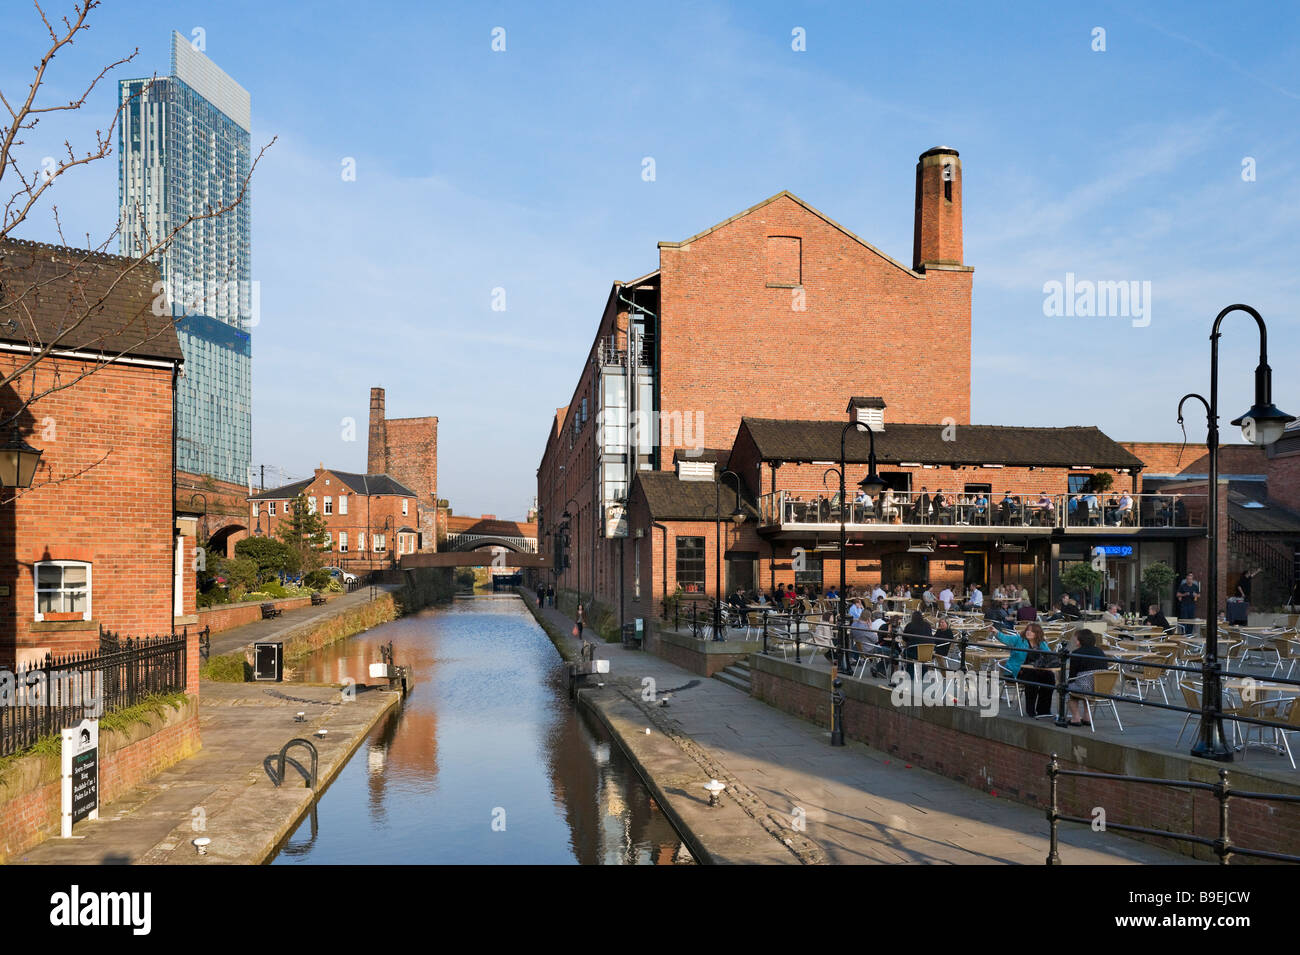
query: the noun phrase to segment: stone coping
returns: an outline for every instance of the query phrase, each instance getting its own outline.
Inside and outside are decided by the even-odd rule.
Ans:
[[[699,639],[690,635],[672,631],[654,630],[655,638],[664,643],[688,649],[703,654],[747,654],[756,653],[762,649],[762,641],[736,640],[715,641],[710,639]]]

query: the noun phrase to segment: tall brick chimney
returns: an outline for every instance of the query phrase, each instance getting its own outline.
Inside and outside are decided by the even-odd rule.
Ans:
[[[370,393],[370,401],[368,443],[367,472],[373,474],[387,473],[387,441],[385,407],[385,389],[373,386]]]
[[[922,271],[926,265],[963,265],[961,166],[957,150],[942,145],[921,153],[916,168],[916,185],[913,270]]]

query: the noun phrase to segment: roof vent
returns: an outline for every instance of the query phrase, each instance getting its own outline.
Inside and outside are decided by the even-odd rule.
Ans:
[[[884,410],[886,405],[883,399],[879,397],[852,397],[850,401],[847,410],[851,421],[858,421],[867,425],[875,432],[879,433],[884,431]]]

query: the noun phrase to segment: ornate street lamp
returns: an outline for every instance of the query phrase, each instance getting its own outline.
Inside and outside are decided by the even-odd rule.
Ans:
[[[855,420],[847,423],[841,430],[841,446],[838,469],[830,468],[823,474],[823,482],[830,472],[837,472],[839,480],[839,496],[840,530],[839,541],[840,579],[837,605],[838,609],[839,667],[842,671],[848,669],[848,643],[846,589],[846,517],[847,509],[845,476],[846,454],[846,435],[851,428],[865,430],[869,436],[868,474],[857,485],[874,501],[884,488],[885,483],[876,472],[876,460],[874,448],[874,430],[865,421]]]
[[[1194,756],[1221,761],[1233,761],[1232,750],[1225,740],[1222,719],[1222,688],[1218,654],[1218,565],[1217,542],[1218,503],[1218,348],[1221,324],[1226,316],[1235,311],[1244,311],[1253,317],[1259,329],[1260,343],[1259,361],[1255,373],[1256,395],[1253,407],[1231,423],[1241,427],[1245,439],[1258,446],[1265,446],[1277,440],[1295,417],[1280,411],[1271,401],[1271,370],[1267,361],[1267,328],[1260,314],[1250,306],[1235,304],[1222,310],[1214,321],[1211,334],[1211,375],[1209,400],[1196,393],[1185,395],[1178,404],[1178,422],[1183,423],[1182,404],[1193,398],[1201,402],[1207,410],[1207,445],[1209,463],[1207,515],[1207,556],[1206,635],[1202,666],[1202,704],[1198,740],[1190,752]]]
[[[36,470],[43,452],[28,445],[21,437],[16,427],[11,429],[8,441],[0,449],[0,484],[7,487],[30,488]]]

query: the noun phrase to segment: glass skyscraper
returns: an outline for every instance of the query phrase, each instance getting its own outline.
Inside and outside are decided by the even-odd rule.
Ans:
[[[250,279],[251,190],[245,190],[241,204],[224,214],[184,224],[188,218],[236,202],[250,172],[250,95],[179,33],[172,33],[171,76],[119,81],[119,95],[123,110],[119,133],[120,252],[127,256],[140,256],[179,229],[167,250],[151,256],[158,262],[185,359],[185,371],[177,389],[177,468],[241,484],[248,482],[251,462],[251,329],[257,322],[257,291]]]

